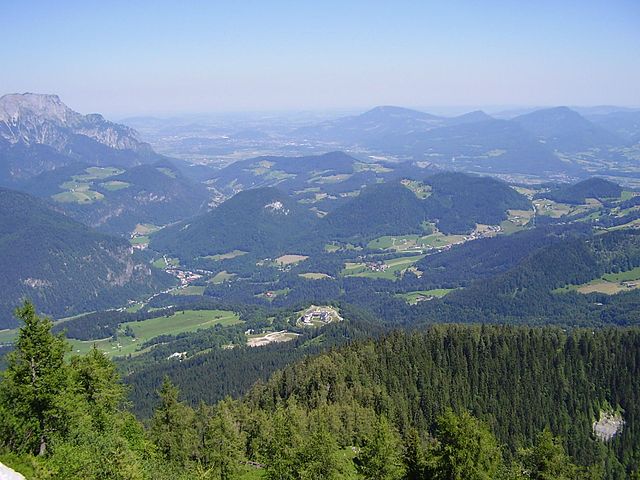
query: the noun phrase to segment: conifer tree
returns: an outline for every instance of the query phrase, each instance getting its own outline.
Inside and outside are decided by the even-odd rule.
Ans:
[[[385,417],[381,417],[375,426],[373,434],[369,437],[365,439],[364,444],[355,460],[356,468],[358,472],[367,480],[394,480],[402,478],[404,471],[402,464],[401,451],[401,446],[397,433],[388,422]]]
[[[502,466],[502,455],[495,438],[485,425],[465,411],[458,415],[449,409],[437,421],[436,436],[437,440],[433,447],[429,450],[427,470],[435,480],[491,480],[495,478]]]
[[[0,401],[8,417],[3,419],[9,437],[4,439],[14,451],[45,455],[52,438],[64,432],[69,426],[72,407],[67,396],[68,371],[64,361],[67,345],[63,337],[51,334],[52,323],[49,319],[38,316],[32,303],[25,301],[23,305],[16,310],[16,315],[23,323],[15,343],[15,350],[8,356],[8,368],[4,373],[0,391]]]

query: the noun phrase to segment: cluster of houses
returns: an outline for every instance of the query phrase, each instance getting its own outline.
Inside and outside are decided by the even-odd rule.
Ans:
[[[202,278],[202,275],[188,270],[184,270],[176,268],[168,268],[164,271],[176,277],[180,282],[183,287],[198,279]]]
[[[389,267],[389,265],[384,262],[380,261],[374,261],[370,262],[365,262],[365,267],[369,270],[376,272],[382,272],[386,271]]]

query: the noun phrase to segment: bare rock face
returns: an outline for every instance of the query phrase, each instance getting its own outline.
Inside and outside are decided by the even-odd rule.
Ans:
[[[11,94],[0,97],[0,136],[12,144],[20,142],[27,144],[41,144],[50,146],[62,153],[74,135],[82,135],[90,138],[110,148],[121,150],[145,150],[150,147],[141,141],[134,130],[126,126],[107,121],[99,114],[82,115],[66,106],[57,95],[27,94]]]
[[[45,172],[76,163],[85,164],[89,166],[115,166],[128,168],[157,161],[162,158],[154,152],[150,145],[141,141],[136,131],[129,127],[108,121],[98,114],[83,115],[71,109],[62,102],[57,95],[25,94],[10,94],[0,97],[0,184],[11,187],[13,182],[20,182]]]
[[[592,426],[595,436],[599,439],[606,442],[611,441],[616,435],[620,433],[625,424],[625,422],[621,414],[614,412],[600,412],[600,419],[594,422]]]

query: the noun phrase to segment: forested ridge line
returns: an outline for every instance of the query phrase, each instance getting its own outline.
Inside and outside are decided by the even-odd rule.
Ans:
[[[376,340],[359,340],[316,356],[309,356],[275,373],[269,380],[256,384],[244,398],[193,407],[181,400],[180,391],[166,379],[158,393],[161,401],[148,422],[142,423],[130,414],[125,391],[114,364],[96,349],[84,356],[67,357],[68,347],[63,337],[52,334],[50,320],[38,317],[28,302],[16,313],[24,323],[0,383],[0,460],[31,478],[222,479],[453,479],[638,479],[640,384],[640,328],[573,329],[472,325],[435,325],[423,331],[390,333]],[[606,414],[622,419],[622,427],[608,442],[595,435],[592,424]]]

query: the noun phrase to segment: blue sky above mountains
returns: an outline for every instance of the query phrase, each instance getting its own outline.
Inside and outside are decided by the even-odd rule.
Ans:
[[[155,1],[61,1],[5,2],[0,8],[1,54],[0,93],[32,91],[58,94],[72,107],[83,112],[100,111],[109,115],[158,114],[217,111],[362,108],[383,104],[412,106],[557,105],[640,105],[640,3],[636,1],[433,1],[289,1],[177,2]]]

